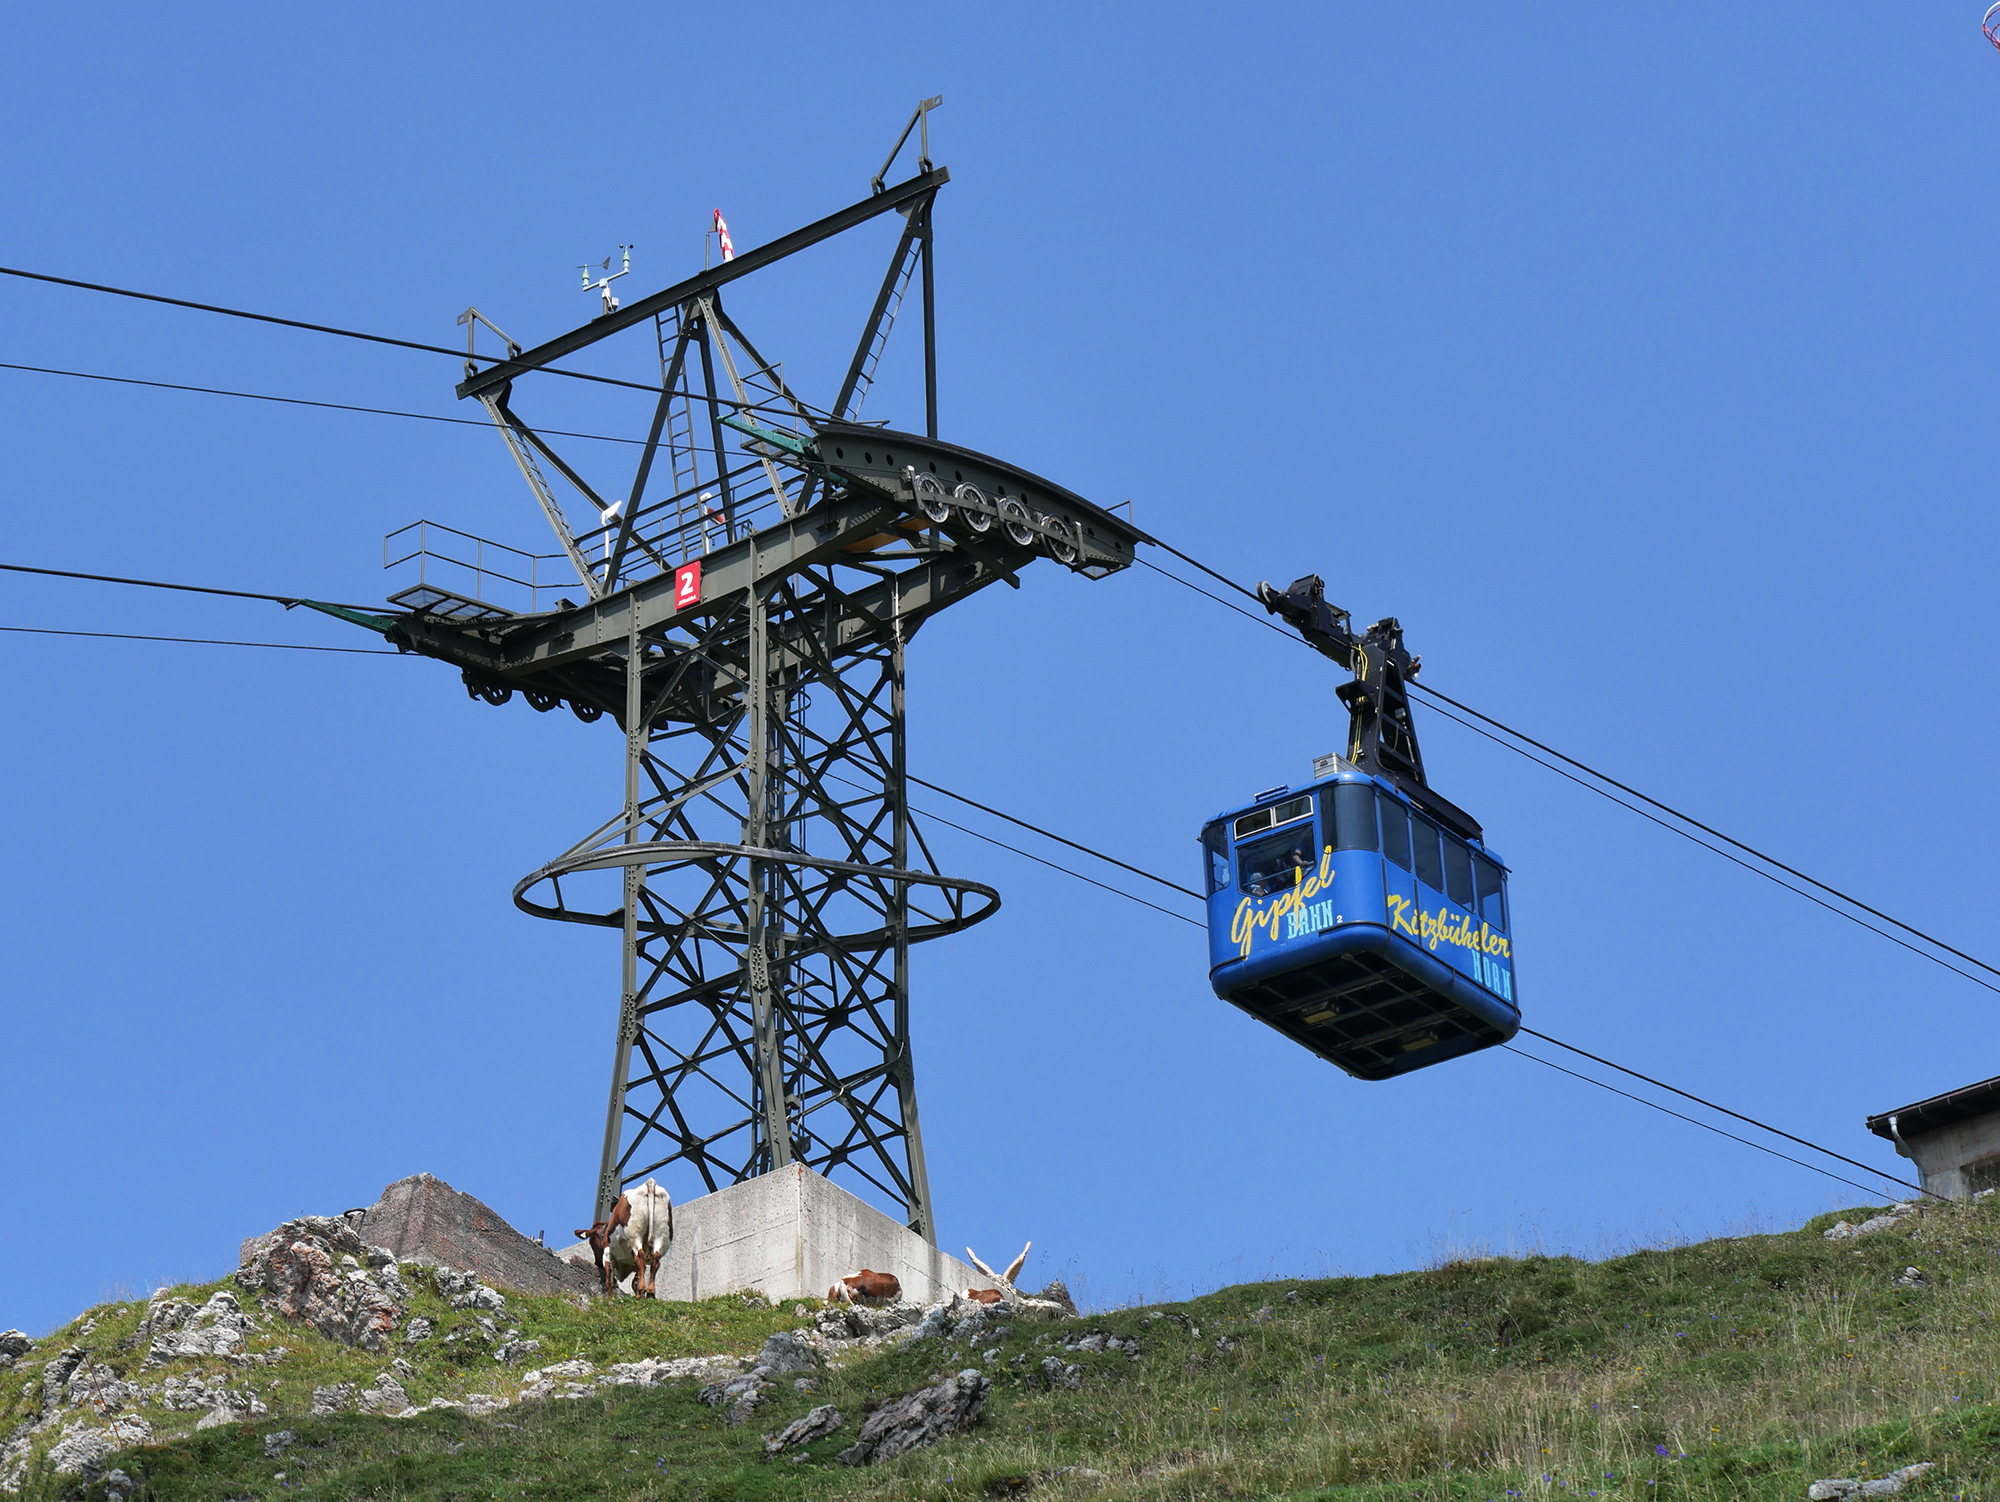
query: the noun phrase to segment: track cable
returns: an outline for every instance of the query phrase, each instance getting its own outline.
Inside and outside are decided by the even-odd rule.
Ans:
[[[1451,708],[1436,710],[1442,716],[1668,830],[1960,976],[1997,994],[2000,987],[1865,921],[1858,913],[1873,917],[1999,979],[2000,969],[1961,949],[1728,834],[1413,678],[1408,686]],[[1163,568],[1138,560],[1153,571],[1312,650],[1302,638]],[[1156,538],[1152,543],[1254,601],[1257,594]],[[1851,913],[1789,883],[1774,872],[1790,876],[1859,911]],[[1772,868],[1767,871],[1690,833],[1697,830]],[[1599,787],[1533,754],[1540,751],[1604,785]],[[1682,828],[1617,796],[1620,792],[1688,827]],[[1498,736],[1449,711],[1466,714],[1502,733]]]
[[[1940,950],[2000,978],[2000,969],[1837,888],[1809,875],[1498,720],[1412,679],[1411,685],[1430,697],[1576,769],[1576,770],[1742,852],[1743,853],[1803,882]],[[516,363],[504,358],[471,354],[446,347],[219,305],[216,305],[16,268],[0,267],[0,274],[123,298],[148,302],[422,352],[445,354],[457,359],[471,359],[483,362],[496,370]],[[31,366],[8,365],[1,368],[308,406],[327,410],[341,410],[473,426],[484,426],[475,420],[161,382],[152,382]],[[1523,1031],[1570,1051],[1879,1176],[1915,1189],[1904,1180],[1531,1029]],[[1144,878],[1197,897],[1193,890],[1016,817],[921,779],[910,779],[956,800]],[[0,564],[0,570],[278,602],[289,607],[297,598],[158,581],[7,564]],[[112,639],[173,641],[187,644],[240,645],[304,650],[330,650],[373,655],[395,655],[382,652],[380,649],[312,647],[305,644],[257,643],[222,639],[177,638],[122,633],[59,632],[48,628],[0,628],[49,635],[101,636]],[[935,814],[925,816],[1162,913],[1205,928],[1199,922],[1081,874],[1083,874],[998,841]],[[1260,604],[1259,596],[1236,581],[1196,558],[1154,537],[1149,541],[1206,576]],[[1139,559],[1146,566],[1215,602],[1259,622],[1289,639],[1297,639],[1267,620],[1172,573]],[[534,367],[548,370],[552,374],[657,393],[662,388],[586,372],[574,371],[555,366]],[[1684,1120],[1692,1119],[1629,1093],[1511,1047],[1509,1050]],[[1918,955],[1925,952],[1864,922],[1852,913],[1840,914]],[[1708,1125],[1707,1129],[1798,1164],[1799,1160]],[[2000,987],[1968,974],[1934,955],[1924,955],[1963,977],[1999,992]],[[1787,889],[1812,899],[1830,911],[1841,910],[1780,880],[1769,872],[1758,871]],[[562,433],[560,436],[624,442],[637,442],[637,440],[609,438],[609,435]],[[1539,765],[1550,766],[1519,747],[1490,735],[1498,743],[1518,752]],[[1759,869],[1725,852],[1715,851],[1751,870]],[[1820,1169],[1813,1170],[1853,1186],[1854,1182]],[[1468,728],[1479,729],[1465,721],[1447,714],[1446,717]],[[1633,807],[1608,793],[1602,794],[1623,807]],[[1695,838],[1695,843],[1714,851],[1715,847]],[[1654,822],[1671,829],[1674,827],[1650,815]],[[1691,839],[1695,837],[1683,830],[1676,831]],[[1591,786],[1572,776],[1580,785]],[[1643,815],[1643,810],[1633,809]]]
[[[1542,1033],[1524,1028],[1530,1035],[1716,1111],[1892,1182],[1925,1193],[1916,1185],[1776,1127]],[[1199,892],[1136,865],[927,780],[910,777],[924,787],[1121,869],[1201,901]],[[1505,1049],[1668,1115],[1869,1193],[1868,1186],[1595,1079],[1509,1045]],[[1206,929],[1206,922],[1169,909],[930,811],[912,809],[924,817],[1196,928]],[[55,577],[153,587],[287,604],[292,598],[280,595],[0,563],[0,569]],[[405,655],[368,649],[312,647],[301,644],[267,643],[113,633],[57,632],[43,628],[0,628],[4,630],[200,644],[234,645],[341,651],[371,655]]]

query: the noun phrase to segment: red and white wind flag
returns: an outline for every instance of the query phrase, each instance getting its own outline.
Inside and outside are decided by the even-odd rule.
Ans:
[[[722,261],[727,262],[733,259],[733,246],[725,220],[718,208],[713,211],[713,231],[719,238]]]

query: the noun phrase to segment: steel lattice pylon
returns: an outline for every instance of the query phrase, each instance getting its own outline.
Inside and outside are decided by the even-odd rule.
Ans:
[[[623,929],[623,971],[612,1085],[593,1203],[600,1219],[625,1183],[681,1169],[709,1190],[796,1162],[901,1207],[909,1225],[935,1242],[911,1055],[909,946],[987,918],[1000,904],[992,888],[939,873],[905,799],[904,648],[928,617],[1045,556],[1093,579],[1129,566],[1142,532],[1086,500],[1008,463],[937,439],[931,254],[933,201],[949,174],[922,161],[920,174],[808,226],[534,348],[493,357],[470,352],[484,316],[468,309],[468,373],[458,392],[486,406],[564,551],[529,560],[527,609],[495,603],[491,557],[482,543],[469,586],[447,589],[434,573],[452,560],[419,547],[420,582],[390,597],[403,613],[379,624],[397,644],[455,664],[472,694],[499,705],[518,691],[540,711],[566,701],[584,720],[611,714],[626,731],[624,808],[604,825],[516,886],[516,905],[539,916]],[[893,210],[905,220],[837,397],[825,410],[804,402],[722,306],[725,285]],[[611,503],[513,408],[514,383],[585,347],[646,323],[658,352],[657,402],[629,494]],[[859,425],[852,413],[873,386],[889,326],[913,281],[922,289],[926,434]],[[572,569],[589,602],[543,609],[541,563]],[[555,485],[597,509],[602,526],[572,528]],[[622,879],[620,900],[587,888]]]
[[[824,628],[843,617],[831,569],[783,577],[669,649],[645,643],[643,672],[628,679],[627,800],[623,815],[522,883],[518,896],[543,915],[624,927],[624,991],[599,1187],[600,1206],[629,1183],[680,1159],[711,1189],[796,1161],[825,1174],[845,1169],[905,1208],[911,1228],[933,1235],[909,1038],[909,945],[985,918],[999,903],[991,888],[941,876],[912,826],[904,796],[903,633],[896,622],[874,640],[839,647]],[[613,866],[624,870],[625,900],[616,916],[567,907],[559,891],[562,877]]]

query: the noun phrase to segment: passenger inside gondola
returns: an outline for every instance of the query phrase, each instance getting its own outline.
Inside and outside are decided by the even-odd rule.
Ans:
[[[1242,891],[1252,896],[1259,897],[1293,887],[1303,878],[1303,873],[1317,864],[1319,854],[1312,821],[1309,817],[1294,826],[1239,849]]]

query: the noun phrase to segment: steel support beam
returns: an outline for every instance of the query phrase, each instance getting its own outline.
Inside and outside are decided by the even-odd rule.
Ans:
[[[638,1029],[638,923],[646,869],[641,863],[623,867],[621,998],[616,1031],[611,1088],[592,1223],[608,1220],[621,1189],[618,1170],[631,1051]],[[638,844],[640,831],[641,781],[647,737],[647,719],[643,689],[643,642],[634,617],[627,639],[625,722],[625,803],[621,838],[626,846]]]
[[[947,169],[938,166],[758,248],[738,253],[735,258],[655,294],[643,298],[469,377],[455,388],[459,397],[475,397],[522,374],[549,364],[669,309],[709,294],[720,287],[943,187],[951,178]]]

